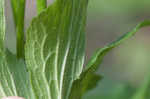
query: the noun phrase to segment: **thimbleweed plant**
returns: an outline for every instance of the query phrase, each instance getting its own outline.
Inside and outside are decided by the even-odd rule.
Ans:
[[[101,63],[104,56],[110,51],[124,41],[135,34],[140,28],[150,25],[150,21],[145,21],[137,25],[132,31],[127,33],[122,36],[117,40],[109,44],[103,48],[98,49],[92,57],[86,66],[83,68],[85,53],[85,31],[87,11],[88,4],[88,0],[55,0],[51,5],[47,7],[47,0],[37,0],[37,11],[38,15],[32,21],[26,33],[24,33],[24,20],[25,4],[25,0],[11,0],[11,4],[13,13],[17,39],[17,51],[16,55],[12,54],[5,46],[4,42],[5,38],[5,24],[6,26],[4,11],[4,4],[5,0],[0,0],[0,98],[10,96],[18,96],[23,97],[26,99],[81,99],[84,93],[96,87],[97,83],[101,78],[101,76],[95,73]]]

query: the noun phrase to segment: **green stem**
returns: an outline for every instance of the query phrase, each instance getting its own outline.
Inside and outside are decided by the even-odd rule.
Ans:
[[[17,57],[20,58],[24,58],[24,42],[25,44],[24,37],[24,26],[22,22],[22,25],[20,25],[18,24],[16,28],[17,38]]]
[[[37,12],[38,14],[41,13],[42,10],[46,8],[47,8],[47,0],[37,0]]]
[[[25,0],[11,0],[11,4],[14,18],[15,27],[17,38],[16,36],[17,46],[16,45],[17,52],[17,57],[20,58],[24,58],[24,23],[25,9]]]

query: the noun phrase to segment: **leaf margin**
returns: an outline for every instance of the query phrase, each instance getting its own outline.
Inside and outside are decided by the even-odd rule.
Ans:
[[[131,37],[135,35],[136,32],[140,29],[144,27],[150,26],[150,20],[146,20],[140,23],[132,30],[131,31],[124,34],[116,40],[111,43],[107,45],[102,48],[97,49],[97,50],[91,58],[83,71],[80,76],[74,83],[72,89],[71,93],[72,92],[75,92],[73,91],[77,89],[74,89],[74,86],[79,86],[81,87],[77,87],[80,88],[76,90],[81,91],[82,87],[83,86],[81,86],[84,81],[85,79],[83,78],[87,78],[91,75],[94,75],[98,69],[100,64],[101,64],[105,55],[114,48],[118,46],[125,41]],[[80,98],[82,97],[85,92],[94,88],[94,84],[93,87],[90,89],[88,89],[81,94],[82,96]],[[84,84],[86,86],[88,86],[90,81],[89,79],[89,82]],[[75,95],[71,97],[76,97],[76,95]],[[80,81],[80,83],[78,83],[76,82]],[[94,83],[96,87],[96,85],[94,82],[93,85]],[[97,82],[98,84],[98,79]]]

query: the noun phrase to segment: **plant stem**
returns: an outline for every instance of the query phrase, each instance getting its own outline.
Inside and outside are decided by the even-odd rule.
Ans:
[[[11,0],[11,4],[14,18],[15,28],[17,37],[16,38],[17,43],[16,47],[17,51],[17,57],[20,58],[24,58],[24,23],[25,9],[25,0]]]
[[[38,14],[41,13],[42,10],[46,8],[47,8],[47,0],[37,0],[37,12]]]

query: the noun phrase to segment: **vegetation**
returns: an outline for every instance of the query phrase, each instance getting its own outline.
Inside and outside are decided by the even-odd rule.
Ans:
[[[130,32],[125,33],[125,34],[115,41],[107,45],[103,48],[98,49],[91,58],[85,68],[83,68],[85,53],[85,31],[87,11],[88,4],[88,0],[56,0],[53,4],[48,7],[46,0],[37,0],[37,8],[38,16],[33,19],[26,33],[24,33],[24,20],[25,4],[25,0],[20,0],[19,2],[15,0],[11,0],[11,3],[13,12],[16,31],[17,37],[17,54],[15,55],[10,52],[9,49],[5,48],[5,44],[4,44],[6,25],[4,11],[4,0],[0,0],[0,98],[7,96],[19,96],[23,97],[27,99],[81,99],[84,93],[91,89],[95,88],[98,82],[102,77],[96,74],[96,72],[104,57],[107,53],[127,39],[134,35],[140,28],[150,25],[150,21],[144,21],[139,24]],[[147,90],[148,86],[147,81],[132,98],[135,99],[145,99],[148,95]]]

